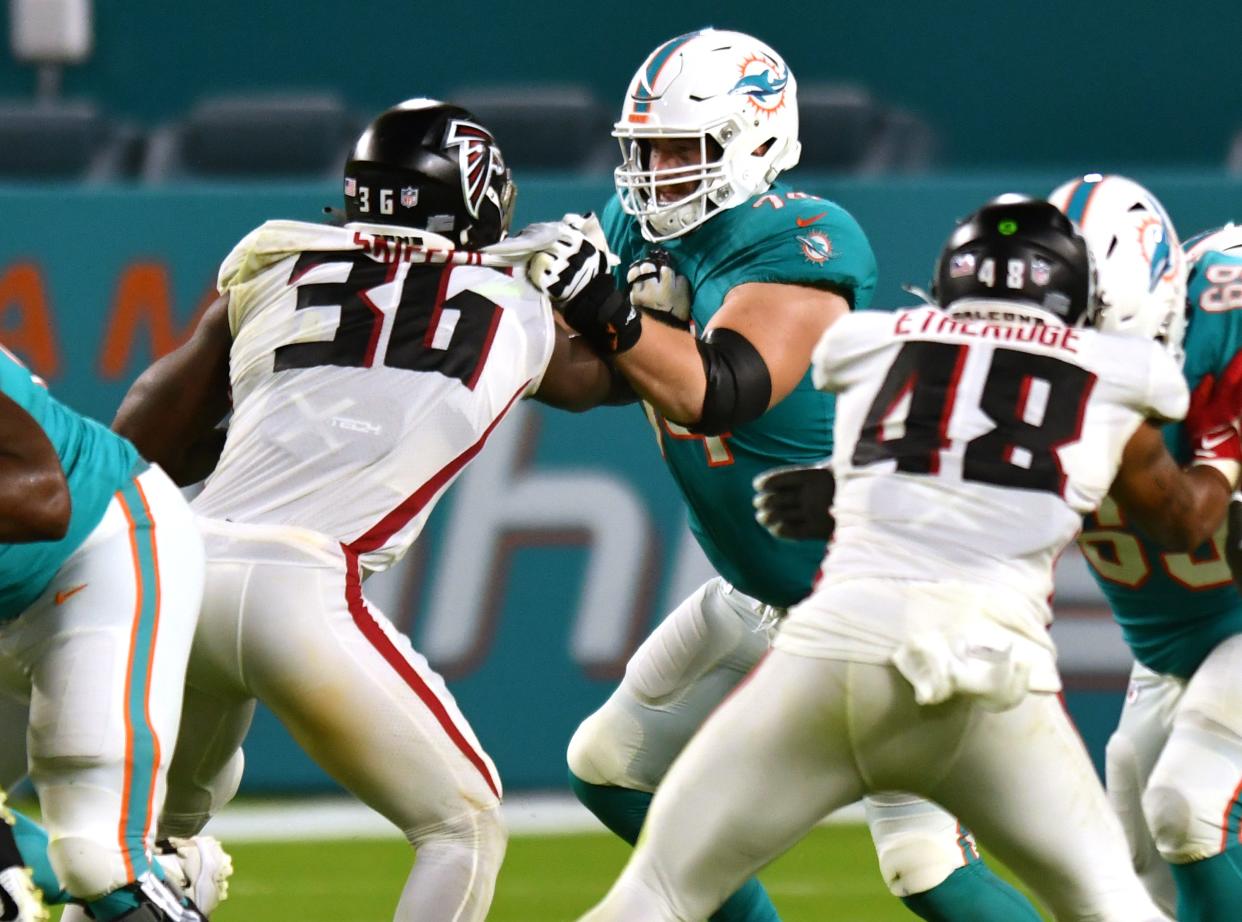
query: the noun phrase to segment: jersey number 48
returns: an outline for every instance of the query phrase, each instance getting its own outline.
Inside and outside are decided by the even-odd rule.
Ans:
[[[1087,400],[1096,377],[1081,367],[1050,357],[1012,349],[996,348],[982,387],[979,408],[995,426],[965,444],[962,468],[962,479],[999,486],[1062,493],[1065,479],[1056,450],[1079,439]],[[969,345],[913,340],[902,346],[868,411],[852,456],[853,466],[860,467],[893,459],[899,472],[938,474],[941,451],[950,447],[947,431]],[[891,439],[884,436],[902,404],[906,404],[903,431]]]

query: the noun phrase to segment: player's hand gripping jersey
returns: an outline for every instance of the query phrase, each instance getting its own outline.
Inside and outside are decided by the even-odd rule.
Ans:
[[[1179,419],[1187,410],[1188,392],[1173,358],[1149,340],[1052,325],[1020,325],[956,318],[931,306],[890,314],[868,313],[845,316],[830,329],[815,350],[815,384],[837,392],[835,534],[824,567],[829,583],[861,577],[955,582],[980,587],[979,606],[1013,638],[1028,641],[1035,658],[1031,687],[1042,691],[1059,689],[1052,645],[1047,635],[1053,562],[1079,529],[1082,515],[1098,506],[1115,478],[1124,446],[1144,419]],[[886,662],[912,623],[900,609],[834,610],[836,629],[818,641],[834,651]]]
[[[822,542],[786,542],[773,537],[753,519],[751,482],[757,474],[777,465],[817,461],[832,453],[833,396],[814,390],[809,371],[790,395],[752,422],[720,436],[699,436],[646,408],[666,462],[688,505],[690,527],[717,572],[745,593],[775,606],[790,606],[807,595],[822,555]],[[842,295],[856,310],[869,307],[875,285],[876,263],[868,241],[856,221],[835,203],[796,191],[779,182],[766,193],[745,204],[719,212],[692,233],[660,243],[671,255],[677,272],[688,278],[692,294],[691,321],[700,336],[732,288],[752,281],[825,287]],[[650,249],[635,219],[625,215],[614,197],[604,210],[601,221],[610,247],[620,258],[619,283],[623,283],[625,269]]]
[[[1153,672],[1190,678],[1206,655],[1227,637],[1242,631],[1242,598],[1234,588],[1224,553],[1226,528],[1223,524],[1211,542],[1191,553],[1168,552],[1128,525],[1110,498],[1087,521],[1079,543],[1135,657]],[[1188,289],[1188,324],[1184,346],[1184,378],[1192,390],[1208,374],[1219,376],[1242,346],[1242,251],[1221,252],[1212,236],[1185,244],[1191,261]],[[1171,454],[1180,462],[1188,461],[1192,454],[1181,423],[1166,425],[1163,434]]]
[[[554,329],[550,307],[522,274],[474,265],[442,265],[434,261],[453,245],[437,235],[386,228],[334,227],[290,221],[270,221],[243,239],[221,266],[218,288],[230,296],[232,417],[224,452],[194,507],[202,515],[251,523],[294,526],[319,532],[357,552],[367,570],[383,570],[401,556],[415,538],[437,500],[516,400],[537,389],[552,352]]]

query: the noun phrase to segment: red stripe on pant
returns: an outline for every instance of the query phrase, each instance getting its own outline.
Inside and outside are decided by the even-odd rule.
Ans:
[[[475,749],[458,728],[444,705],[382,629],[375,617],[367,608],[361,592],[360,574],[357,555],[342,545],[346,560],[346,601],[353,621],[365,637],[434,715],[446,733],[460,751],[477,769],[494,795],[500,797],[499,785],[481,754]]]

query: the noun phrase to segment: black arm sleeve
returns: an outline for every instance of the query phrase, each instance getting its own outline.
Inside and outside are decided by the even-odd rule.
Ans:
[[[727,328],[717,328],[708,332],[697,344],[705,371],[706,385],[702,411],[698,423],[687,428],[694,432],[707,435],[717,435],[731,431],[734,427],[758,418],[767,409],[771,396],[771,377],[765,362],[753,345],[741,334]]]

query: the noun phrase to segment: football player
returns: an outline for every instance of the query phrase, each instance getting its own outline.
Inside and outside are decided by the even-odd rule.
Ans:
[[[0,564],[0,693],[8,699],[0,714],[0,791],[30,774],[48,827],[47,862],[68,895],[88,906],[95,919],[146,922],[202,918],[196,908],[186,905],[163,883],[164,871],[153,860],[153,831],[178,730],[186,666],[202,593],[203,551],[190,510],[173,482],[157,467],[147,465],[131,443],[64,406],[11,354],[0,348]]]
[[[816,385],[837,392],[835,534],[813,595],[792,610],[766,659],[691,741],[656,793],[642,842],[618,882],[587,920],[701,920],[744,878],[796,841],[824,814],[870,790],[901,789],[931,797],[963,818],[1046,902],[1058,920],[1164,920],[1130,865],[1123,830],[1057,697],[1060,682],[1047,629],[1054,558],[1112,486],[1145,531],[1170,548],[1194,548],[1218,526],[1207,514],[1231,488],[1226,477],[1210,463],[1179,469],[1148,420],[1182,419],[1190,396],[1175,360],[1160,342],[1081,328],[1098,310],[1089,246],[1065,215],[1046,202],[1007,195],[986,205],[955,230],[938,259],[933,294],[942,307],[842,316],[818,343],[813,358]],[[1242,410],[1242,360],[1196,400],[1187,436],[1217,459],[1242,457],[1237,418]]]
[[[344,171],[344,225],[269,220],[242,240],[220,267],[218,298],[186,345],[155,364],[134,383],[113,425],[184,483],[211,473],[195,503],[208,557],[204,604],[189,671],[182,743],[174,756],[160,834],[191,836],[234,794],[242,768],[241,744],[258,698],[265,702],[321,767],[398,827],[418,853],[394,918],[422,922],[470,922],[485,919],[506,844],[499,775],[440,677],[363,595],[363,578],[397,561],[416,539],[434,505],[517,400],[527,396],[570,409],[600,402],[612,391],[612,372],[592,352],[558,328],[548,300],[526,281],[523,256],[494,248],[507,233],[516,187],[490,132],[462,108],[426,99],[408,101],[379,115],[360,136]],[[215,429],[232,402],[227,436]]]
[[[608,243],[629,268],[627,297],[581,298],[563,316],[608,357],[641,397],[666,462],[688,505],[690,528],[718,574],[672,611],[629,661],[623,682],[602,707],[583,722],[569,745],[570,781],[580,800],[617,835],[635,842],[653,792],[691,735],[769,649],[771,627],[784,609],[808,595],[823,553],[823,540],[791,546],[768,535],[753,519],[751,480],[772,465],[817,460],[830,453],[833,397],[813,389],[809,372],[812,347],[829,323],[851,310],[869,307],[877,272],[870,245],[856,221],[836,203],[798,191],[777,177],[799,161],[796,79],[774,49],[746,34],[708,29],[665,41],[638,67],[614,130],[624,161],[616,171],[617,194],[601,217]],[[1039,917],[1022,896],[983,866],[969,834],[946,812],[919,798],[888,793],[867,798],[866,810],[887,885],[917,914],[934,922],[1035,922]],[[778,914],[757,880],[750,880],[712,918],[729,922],[766,922]],[[567,237],[550,263],[557,270],[583,256]],[[645,322],[636,305],[664,322]],[[608,291],[609,279],[591,283]]]
[[[1136,867],[1161,906],[1184,922],[1221,922],[1235,918],[1242,903],[1242,788],[1242,599],[1234,589],[1225,556],[1224,528],[1189,553],[1163,549],[1136,527],[1124,503],[1108,500],[1088,519],[1079,543],[1136,659],[1118,728],[1107,744],[1107,790],[1129,838]],[[1242,228],[1229,227],[1199,235],[1184,246],[1190,269],[1188,288],[1173,284],[1183,256],[1167,216],[1149,192],[1122,177],[1094,175],[1068,183],[1055,190],[1051,199],[1079,224],[1099,255],[1102,287],[1106,293],[1129,262],[1142,270],[1145,253],[1161,253],[1166,261],[1164,271],[1128,273],[1138,279],[1137,290],[1117,292],[1112,299],[1135,306],[1119,320],[1118,328],[1177,342],[1185,328],[1183,373],[1189,388],[1208,388],[1242,349]],[[1162,432],[1173,456],[1189,460],[1192,448],[1183,423],[1169,423]],[[1236,480],[1238,467],[1227,459],[1219,463]]]
[[[1136,659],[1119,726],[1108,744],[1106,766],[1107,793],[1123,823],[1137,871],[1161,908],[1183,920],[1206,922],[1231,918],[1241,896],[1242,876],[1234,808],[1238,796],[1240,708],[1234,688],[1236,636],[1242,632],[1242,602],[1231,585],[1223,529],[1194,551],[1172,551],[1148,539],[1132,522],[1122,499],[1109,496],[1087,520],[1079,541],[1090,568],[1104,592]],[[1050,199],[1078,223],[1096,255],[1102,301],[1108,305],[1098,327],[1159,340],[1184,357],[1183,374],[1190,388],[1208,389],[1242,348],[1242,285],[1242,231],[1232,226],[1199,235],[1184,247],[1190,270],[1188,287],[1176,233],[1163,207],[1148,190],[1123,177],[1094,174],[1059,186]],[[760,519],[788,536],[830,535],[831,472],[792,467],[760,479]],[[1183,422],[1167,424],[1162,432],[1171,453],[1184,460],[1192,455]],[[1200,445],[1200,460],[1215,463],[1231,481],[1238,475],[1234,460],[1212,459]],[[1219,522],[1221,495],[1207,517]]]

